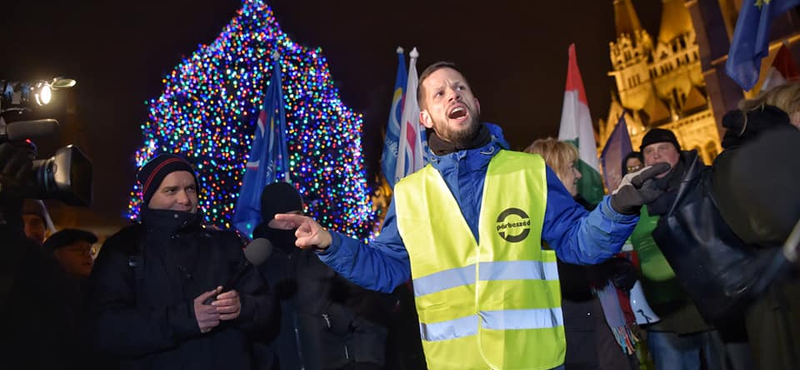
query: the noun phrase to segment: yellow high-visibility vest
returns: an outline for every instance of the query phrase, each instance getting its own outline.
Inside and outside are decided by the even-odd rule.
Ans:
[[[479,244],[475,239],[452,194],[438,171],[429,165],[396,184],[395,199],[398,230],[409,254],[421,335],[428,368],[432,370],[449,369],[551,369],[563,364],[566,350],[557,267],[555,252],[541,249],[541,235],[547,198],[545,162],[537,155],[502,150],[491,159],[487,170],[479,219]]]

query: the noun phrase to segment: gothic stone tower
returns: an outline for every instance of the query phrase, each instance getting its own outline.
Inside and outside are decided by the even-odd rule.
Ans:
[[[657,127],[672,130],[676,135],[684,151],[694,149],[706,163],[710,163],[721,150],[720,138],[703,75],[696,32],[684,0],[662,0],[662,15],[659,33],[655,42],[642,27],[630,0],[614,0],[617,40],[610,42],[610,53],[613,69],[609,74],[615,78],[618,95],[612,91],[612,101],[607,118],[599,121],[599,153],[624,112],[634,150],[639,150],[642,139],[648,129]]]

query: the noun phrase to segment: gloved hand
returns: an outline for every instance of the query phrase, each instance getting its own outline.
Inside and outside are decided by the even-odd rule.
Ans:
[[[36,155],[36,148],[32,144],[25,142],[4,142],[0,144],[0,195],[3,198],[15,198],[23,196],[22,192],[25,186],[28,181],[33,161]]]
[[[621,214],[630,215],[639,214],[642,205],[652,202],[660,196],[663,192],[655,187],[654,181],[651,180],[656,176],[669,170],[671,166],[667,163],[662,162],[644,168],[636,172],[626,175],[622,180],[618,188],[613,191],[611,198],[611,205],[614,210]]]

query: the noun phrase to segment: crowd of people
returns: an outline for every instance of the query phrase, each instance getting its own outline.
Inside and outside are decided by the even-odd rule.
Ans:
[[[480,121],[480,104],[463,73],[452,63],[438,62],[425,69],[419,79],[420,122],[428,131],[430,165],[398,182],[379,236],[367,243],[325,228],[303,213],[303,198],[290,183],[273,183],[263,189],[260,205],[262,221],[251,236],[271,241],[267,262],[255,265],[246,259],[247,243],[239,234],[206,225],[197,199],[202,190],[192,165],[180,154],[159,154],[136,173],[144,199],[137,222],[109,237],[93,260],[94,233],[77,229],[52,230],[42,203],[20,199],[14,191],[33,159],[25,143],[0,143],[0,235],[6,254],[0,261],[0,314],[9,319],[0,352],[9,369],[593,369],[800,369],[800,226],[800,199],[796,191],[800,145],[800,84],[778,86],[725,115],[724,152],[711,164],[703,164],[695,151],[684,151],[672,131],[649,128],[639,149],[620,162],[624,178],[599,204],[590,204],[578,195],[577,148],[551,138],[535,140],[524,152],[511,151],[498,125]],[[651,317],[644,321],[631,295],[641,285]]]

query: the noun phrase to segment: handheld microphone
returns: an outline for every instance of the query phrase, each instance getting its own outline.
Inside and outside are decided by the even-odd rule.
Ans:
[[[244,254],[246,259],[244,263],[240,265],[234,274],[230,277],[226,283],[222,285],[222,292],[227,291],[236,286],[244,273],[250,266],[258,266],[265,262],[271,255],[274,248],[271,242],[265,238],[256,238],[245,247]],[[216,295],[206,299],[203,303],[208,305],[216,299]]]

